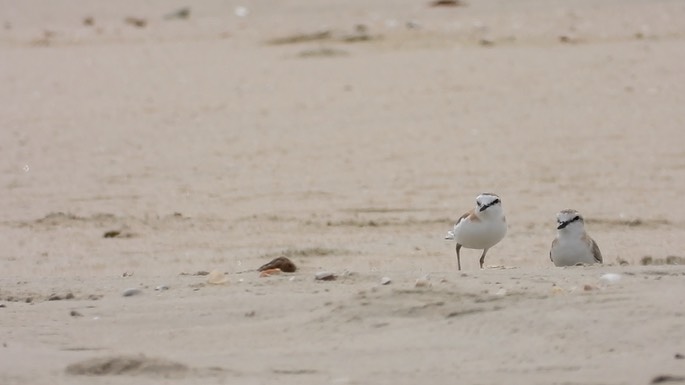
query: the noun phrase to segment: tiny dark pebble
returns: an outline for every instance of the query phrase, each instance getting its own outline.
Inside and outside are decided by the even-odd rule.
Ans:
[[[439,7],[443,6],[452,7],[460,6],[464,5],[464,3],[458,0],[436,0],[430,3],[431,8],[432,7]]]
[[[122,294],[124,297],[128,297],[138,295],[142,293],[143,292],[139,289],[135,288],[131,288],[124,290]]]
[[[664,375],[661,375],[654,377],[651,382],[651,384],[655,384],[671,382],[685,382],[685,377],[680,376]]]
[[[71,311],[70,312],[70,316],[75,317],[81,317],[83,316],[80,312],[73,310]]]
[[[491,40],[483,38],[479,40],[479,44],[482,46],[488,47],[493,46],[495,44],[493,40]]]
[[[48,301],[58,301],[63,299],[64,298],[57,294],[52,294],[48,297]]]
[[[295,264],[289,259],[283,256],[274,259],[258,268],[258,271],[270,270],[271,269],[279,269],[284,272],[295,272],[297,268]]]
[[[256,314],[257,313],[253,310],[245,313],[245,317],[254,317]]]
[[[165,19],[187,19],[190,15],[191,11],[189,7],[185,7],[180,9],[165,16]],[[175,216],[178,213],[174,213]]]
[[[676,353],[674,356],[675,359],[685,359],[685,355],[684,355],[680,353]]]
[[[0,304],[0,308],[4,308],[7,306],[4,304]]]
[[[74,297],[73,293],[70,292],[66,294],[64,298],[67,299],[73,299]]]
[[[144,19],[135,17],[128,17],[124,19],[125,23],[133,26],[138,28],[142,28],[146,26],[148,22]]]
[[[112,230],[104,233],[103,236],[105,238],[114,238],[120,235],[121,233],[121,232],[116,230]]]

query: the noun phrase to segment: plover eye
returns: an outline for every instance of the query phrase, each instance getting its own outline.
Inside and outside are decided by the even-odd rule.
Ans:
[[[482,206],[481,202],[478,202],[477,200],[477,206],[480,207]]]

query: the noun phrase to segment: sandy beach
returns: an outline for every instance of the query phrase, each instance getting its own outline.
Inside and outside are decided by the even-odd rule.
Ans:
[[[447,5],[403,0],[242,2],[210,0],[187,4],[164,1],[0,1],[0,333],[0,384],[464,384],[637,384],[685,382],[685,168],[685,2],[664,0],[518,0],[457,1]],[[462,271],[458,271],[453,244],[442,237],[484,190],[500,194],[509,226],[507,237],[488,252],[485,270],[478,269],[479,250],[462,249]],[[558,210],[579,209],[604,256],[604,265],[555,268],[548,258]],[[260,278],[256,268],[280,255],[296,263],[298,271]],[[335,274],[335,281],[315,280],[320,271]]]

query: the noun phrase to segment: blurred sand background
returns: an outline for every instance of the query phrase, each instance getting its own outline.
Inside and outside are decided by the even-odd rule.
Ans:
[[[685,268],[677,265],[641,265],[647,255],[656,263],[682,261],[685,247],[685,22],[685,2],[662,0],[591,1],[473,0],[457,6],[434,6],[424,1],[198,1],[188,4],[165,1],[0,0],[0,384],[184,383],[297,384],[625,384],[648,383],[659,375],[685,376],[685,298]],[[462,253],[462,272],[457,272],[453,244],[442,239],[454,221],[485,190],[501,195],[509,224],[509,235],[488,253],[485,270],[478,270],[478,249]],[[605,266],[554,269],[548,257],[558,209],[579,209],[604,253]],[[252,270],[280,254],[290,257],[300,268],[297,273],[261,278]],[[211,286],[201,271],[225,271],[227,283]],[[335,272],[337,281],[314,281],[318,271]],[[89,362],[67,371],[67,366],[93,358],[103,359],[104,366]],[[428,275],[429,287],[415,287],[416,279]],[[617,282],[600,279],[604,273],[620,274]],[[140,295],[122,297],[126,288],[139,288]]]

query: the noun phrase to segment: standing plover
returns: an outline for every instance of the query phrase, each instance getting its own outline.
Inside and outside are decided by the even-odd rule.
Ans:
[[[570,209],[566,209],[557,213],[557,235],[551,245],[550,256],[551,261],[557,266],[571,266],[579,264],[589,264],[602,263],[603,259],[599,248],[596,242],[585,232],[583,216],[575,210]]]
[[[455,224],[453,230],[448,232],[445,239],[456,241],[456,250],[458,265],[458,269],[461,270],[460,259],[460,250],[462,246],[466,248],[475,249],[484,249],[480,259],[480,268],[482,269],[487,251],[492,247],[503,239],[507,231],[507,225],[500,199],[498,195],[491,193],[483,193],[476,198],[477,207],[467,212],[460,217]]]

